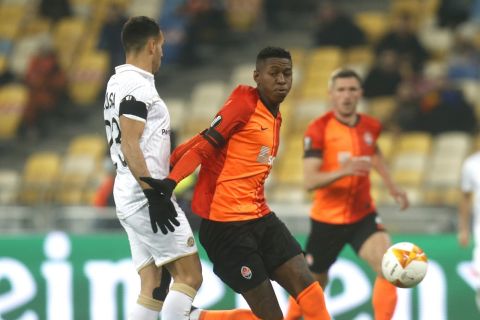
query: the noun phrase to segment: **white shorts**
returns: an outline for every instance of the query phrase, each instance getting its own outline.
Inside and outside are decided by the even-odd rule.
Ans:
[[[169,232],[165,235],[159,229],[157,233],[153,233],[149,217],[148,206],[141,207],[136,213],[131,215],[124,219],[120,219],[120,222],[126,231],[129,240],[132,258],[135,267],[137,271],[154,262],[158,267],[185,256],[191,255],[196,253],[197,249],[191,228],[182,209],[178,205],[175,200],[172,199],[178,214],[177,219],[181,225],[175,228],[175,232]]]

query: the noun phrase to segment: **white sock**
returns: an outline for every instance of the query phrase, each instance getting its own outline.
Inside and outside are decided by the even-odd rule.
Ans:
[[[164,302],[163,307],[161,313],[161,320],[189,320],[189,316],[193,298],[184,293],[170,289]]]
[[[137,304],[135,304],[129,317],[128,320],[157,320],[159,316],[159,312],[149,309],[141,305]]]

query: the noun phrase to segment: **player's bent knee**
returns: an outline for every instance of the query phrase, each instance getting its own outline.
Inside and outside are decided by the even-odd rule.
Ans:
[[[138,299],[137,300],[137,304],[141,305],[148,309],[155,311],[160,312],[162,308],[163,302],[155,299],[153,299],[144,295],[139,295]]]
[[[174,283],[171,288],[170,290],[173,291],[175,291],[183,293],[193,299],[196,295],[198,290],[186,284],[182,283]]]

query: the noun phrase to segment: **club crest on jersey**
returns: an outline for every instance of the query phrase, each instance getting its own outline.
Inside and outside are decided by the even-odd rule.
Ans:
[[[213,128],[217,126],[221,123],[222,120],[222,117],[219,115],[218,116],[217,115],[211,123],[210,126],[211,127]]]
[[[125,96],[122,100],[123,101],[136,101],[135,97],[131,95],[129,95]]]
[[[189,237],[187,240],[187,247],[193,247],[195,243],[195,241],[193,237]]]
[[[373,135],[369,132],[365,132],[364,135],[364,140],[367,145],[371,146],[373,143]]]
[[[243,277],[248,280],[252,278],[252,272],[250,268],[246,266],[242,266],[241,269],[241,273],[242,277]]]

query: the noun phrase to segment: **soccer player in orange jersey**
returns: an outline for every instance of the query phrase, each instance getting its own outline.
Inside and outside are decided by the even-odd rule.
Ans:
[[[311,212],[311,228],[306,247],[306,259],[314,276],[325,289],[328,279],[328,270],[335,261],[343,247],[347,244],[351,245],[359,257],[366,261],[377,274],[373,292],[373,307],[376,320],[392,319],[397,299],[396,288],[384,279],[381,272],[381,261],[384,253],[390,245],[390,238],[380,221],[370,194],[370,186],[369,173],[372,167],[378,172],[391,195],[404,211],[409,205],[405,192],[398,188],[392,180],[376,141],[382,129],[380,122],[371,117],[357,112],[357,106],[362,94],[362,83],[358,74],[351,70],[341,68],[332,75],[329,85],[329,95],[331,102],[331,111],[316,119],[309,125],[304,138],[304,179],[306,189],[316,192]],[[286,320],[300,319],[301,310],[291,298],[289,311]]]
[[[200,163],[201,167],[192,202],[192,210],[202,217],[199,238],[214,266],[214,272],[228,285],[245,298],[256,317],[266,320],[284,319],[270,280],[275,280],[293,296],[301,307],[306,320],[315,320],[331,319],[325,307],[323,292],[318,282],[312,277],[299,245],[286,227],[269,208],[264,197],[264,183],[269,174],[278,151],[281,120],[279,106],[289,92],[292,84],[292,60],[289,52],[281,48],[267,47],[258,53],[253,77],[257,87],[238,86],[215,117],[209,128],[177,148],[171,157],[172,170],[166,179],[146,178],[142,179],[168,198],[179,181],[191,174]],[[241,319],[256,319],[252,314]]]

